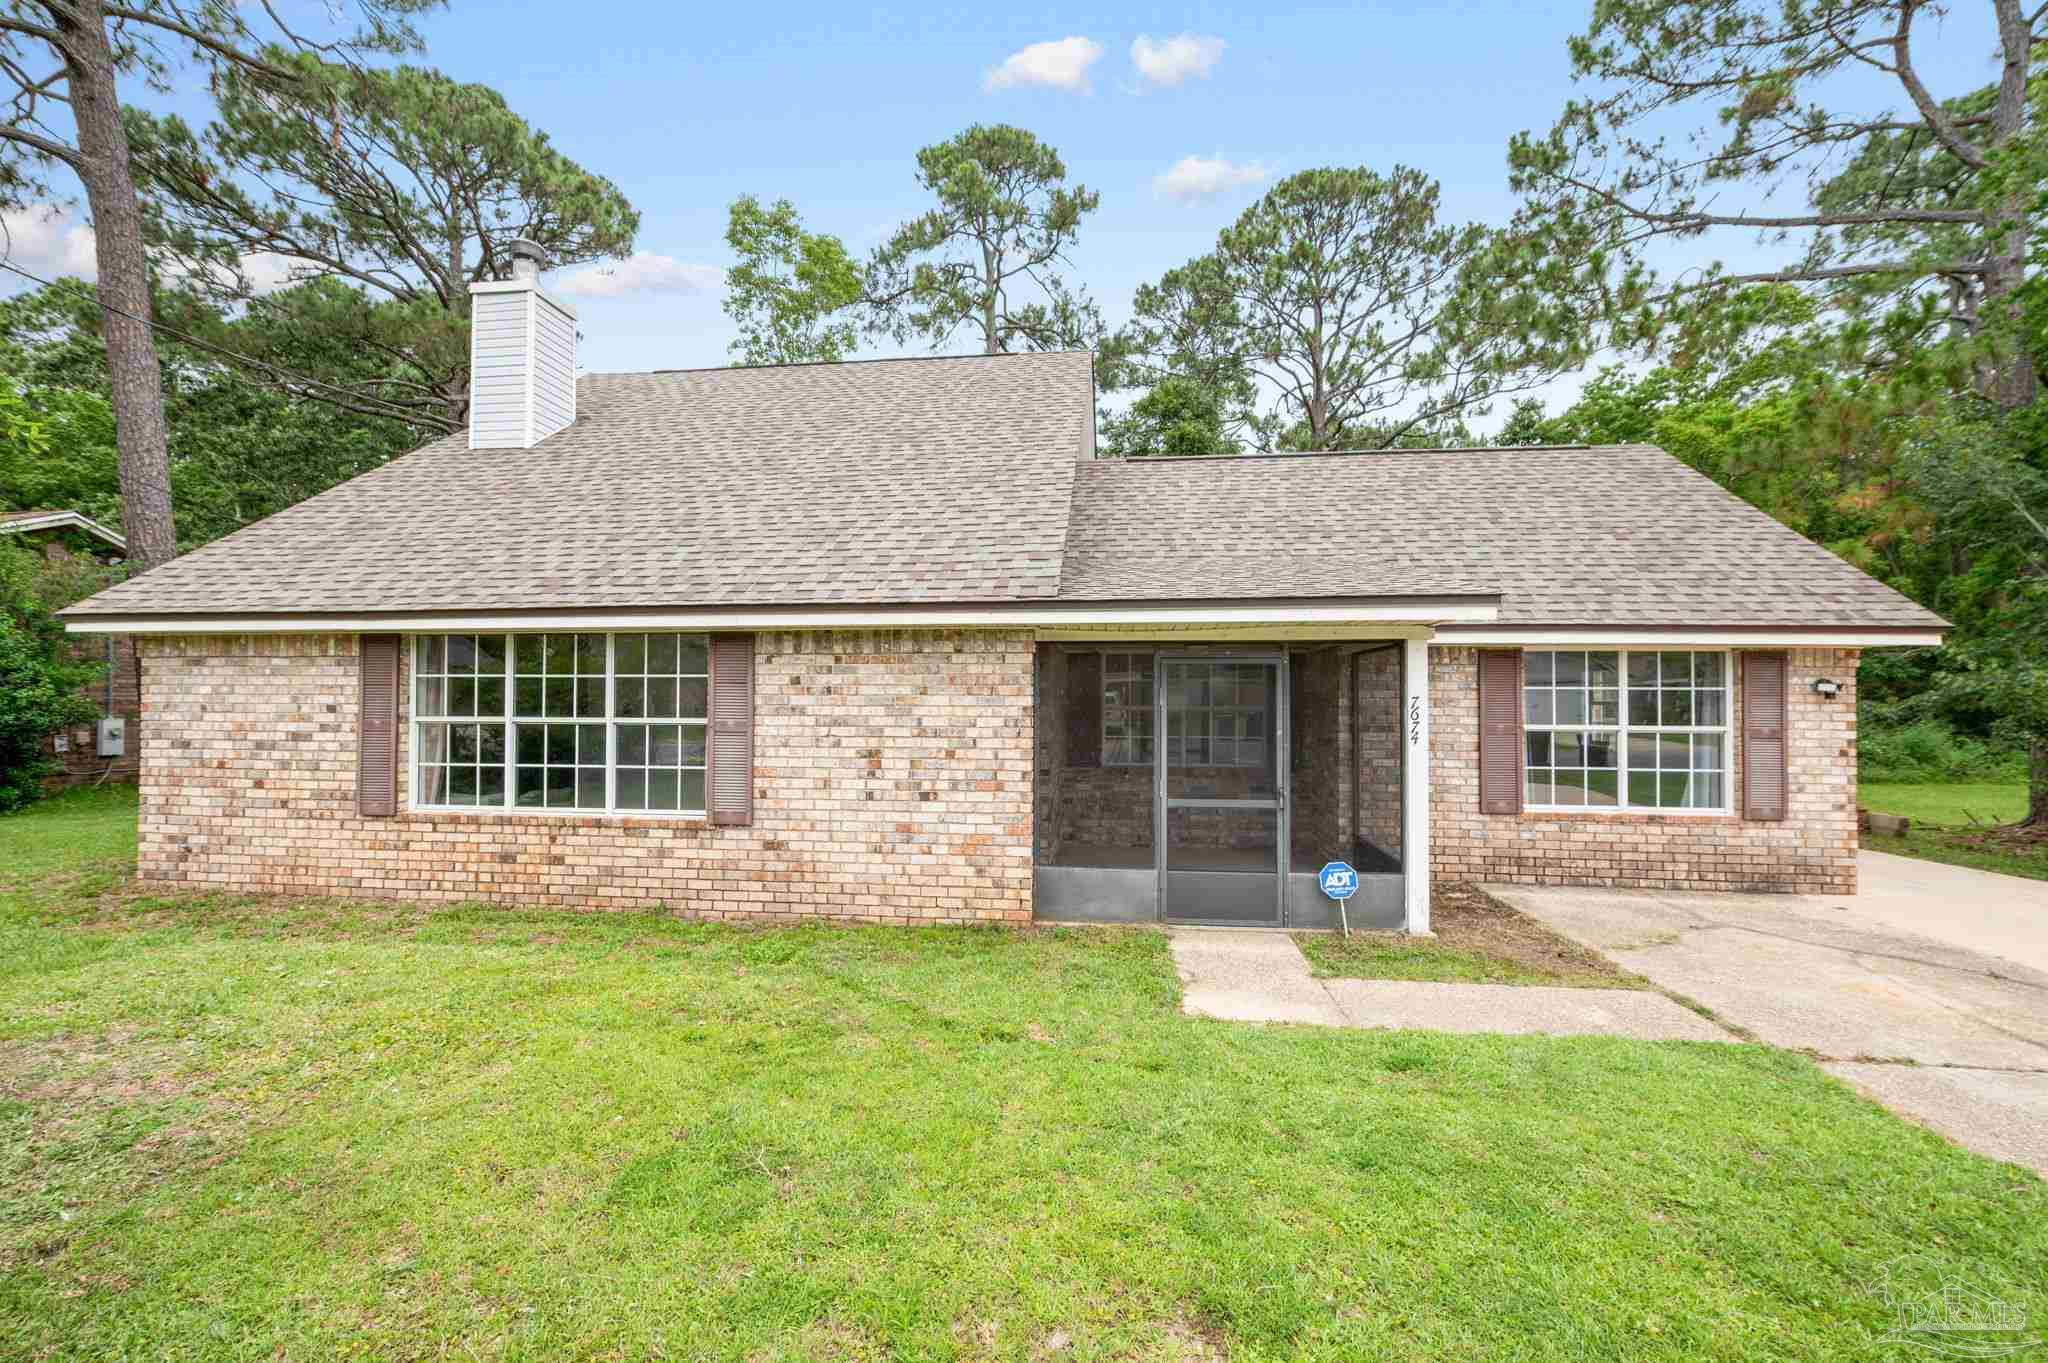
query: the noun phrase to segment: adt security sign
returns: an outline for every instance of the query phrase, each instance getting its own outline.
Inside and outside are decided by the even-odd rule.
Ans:
[[[1346,902],[1358,892],[1358,874],[1350,864],[1340,861],[1333,861],[1325,865],[1318,874],[1319,888],[1326,897],[1338,903],[1340,912],[1340,925],[1344,934],[1348,939],[1348,914]]]

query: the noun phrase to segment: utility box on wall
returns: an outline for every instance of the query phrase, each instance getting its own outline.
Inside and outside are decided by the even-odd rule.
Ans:
[[[119,757],[125,755],[125,719],[121,717],[106,717],[99,720],[97,751],[99,757]]]

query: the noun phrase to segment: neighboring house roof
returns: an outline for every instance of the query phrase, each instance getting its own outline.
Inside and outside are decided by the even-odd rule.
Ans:
[[[586,376],[579,384],[575,424],[528,449],[469,449],[464,435],[444,439],[68,609],[67,617],[378,615],[744,607],[1036,606],[1497,597],[1501,625],[1940,628],[1939,619],[1652,447],[1487,449],[1124,461],[1092,460],[1094,388],[1086,352]]]
[[[1939,628],[1939,618],[1653,446],[1521,447],[1089,462],[1077,474],[1060,593],[1063,602],[1207,598],[1248,594],[1285,598],[1460,590],[1498,592],[1502,626],[1841,626]]]
[[[577,422],[531,448],[470,449],[463,434],[443,439],[81,603],[66,614],[575,608],[600,609],[675,603],[773,604],[1039,601],[1056,595],[1073,475],[1094,431],[1090,355],[1066,353],[585,376],[579,385]]]
[[[74,529],[92,535],[125,552],[126,544],[124,537],[100,523],[73,510],[51,509],[37,509],[13,512],[0,512],[0,534],[17,534],[48,530]]]

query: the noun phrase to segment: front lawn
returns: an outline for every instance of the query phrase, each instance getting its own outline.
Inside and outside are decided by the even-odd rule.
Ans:
[[[2028,790],[2023,782],[1888,783],[1866,782],[1859,786],[1859,804],[1864,809],[1909,817],[1916,823],[1953,826],[2012,823],[2025,816]]]
[[[95,795],[0,822],[0,1359],[982,1359],[1813,1359],[1894,1357],[1884,1266],[1909,1254],[1913,1285],[1932,1291],[1950,1276],[2048,1319],[2048,1184],[1962,1152],[1856,1098],[1800,1057],[1754,1046],[1266,1028],[1185,1019],[1161,936],[1150,932],[736,929],[621,917],[151,894],[119,883],[119,829],[133,805]]]
[[[2027,786],[2022,782],[1937,783],[1862,783],[1859,788],[1859,806],[1870,811],[1907,816],[1914,824],[1904,837],[1874,833],[1865,834],[1862,845],[1870,850],[1910,856],[2035,879],[2048,879],[2048,841],[1998,829],[2023,817],[2027,807]]]

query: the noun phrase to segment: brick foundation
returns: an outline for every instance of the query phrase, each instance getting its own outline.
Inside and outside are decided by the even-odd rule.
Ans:
[[[147,880],[227,889],[592,908],[666,909],[697,918],[1028,922],[1031,912],[1033,653],[1028,635],[990,632],[863,631],[756,636],[755,820],[748,828],[642,816],[406,813],[380,820],[355,815],[358,665],[354,635],[175,637],[143,639],[140,874]]]
[[[1446,880],[1656,888],[1854,893],[1856,881],[1856,650],[1789,649],[1788,708],[1788,818],[1758,823],[1733,815],[1682,814],[1542,813],[1492,817],[1479,812],[1477,649],[1433,646],[1431,660],[1431,863],[1433,876]],[[1741,810],[1740,685],[1731,724],[1731,809]],[[1813,694],[1810,683],[1821,676],[1843,683],[1841,696],[1829,701]]]

